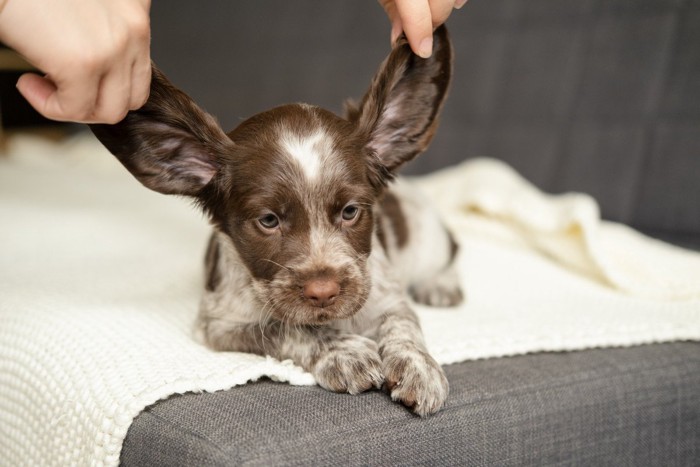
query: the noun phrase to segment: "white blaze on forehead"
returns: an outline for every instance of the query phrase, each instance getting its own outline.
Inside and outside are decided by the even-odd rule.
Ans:
[[[317,178],[321,172],[326,158],[329,157],[332,151],[332,142],[330,137],[322,130],[318,130],[309,135],[301,136],[291,133],[283,133],[281,140],[282,149],[293,159],[298,162],[307,177],[312,180]]]

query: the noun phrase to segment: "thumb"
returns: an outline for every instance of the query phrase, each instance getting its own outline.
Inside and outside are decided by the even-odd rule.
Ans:
[[[56,94],[57,88],[53,82],[47,78],[38,75],[34,73],[23,73],[17,82],[16,86],[21,95],[25,98],[34,109],[46,118],[51,118],[55,119],[57,115],[51,115],[47,110],[47,104],[52,97]]]
[[[400,17],[402,21],[403,30],[414,53],[424,58],[430,57],[432,53],[433,39],[432,19],[429,3],[410,0],[396,0],[395,4]]]

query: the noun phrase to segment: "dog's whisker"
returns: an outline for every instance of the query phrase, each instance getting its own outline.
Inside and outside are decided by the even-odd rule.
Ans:
[[[257,261],[265,261],[275,265],[292,273],[296,274],[294,270],[291,268],[283,265],[270,259],[266,258],[261,258]]]
[[[266,301],[261,310],[260,317],[258,324],[262,339],[262,347],[266,354],[267,352],[266,339],[266,329],[267,331],[269,321],[272,315],[272,297]]]

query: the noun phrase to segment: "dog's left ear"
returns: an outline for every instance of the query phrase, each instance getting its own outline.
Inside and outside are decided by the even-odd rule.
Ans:
[[[356,124],[361,136],[365,139],[367,146],[377,157],[386,170],[392,172],[424,151],[432,139],[438,124],[438,117],[447,93],[452,71],[452,51],[447,31],[443,24],[434,33],[434,50],[432,56],[427,59],[420,58],[412,52],[405,38],[400,39],[375,76],[370,87],[358,108],[348,107],[347,114],[348,119]]]

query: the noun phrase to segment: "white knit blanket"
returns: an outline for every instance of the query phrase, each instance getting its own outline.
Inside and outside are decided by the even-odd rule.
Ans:
[[[133,418],[147,406],[174,393],[221,390],[266,376],[295,384],[314,384],[313,377],[288,362],[238,353],[214,353],[195,343],[190,334],[202,285],[202,256],[209,229],[203,216],[182,199],[158,195],[143,188],[92,138],[83,136],[59,143],[25,137],[11,139],[5,157],[0,157],[0,465],[117,465],[123,440]],[[420,184],[436,200],[462,245],[460,260],[468,302],[454,310],[418,308],[430,350],[441,363],[536,352],[700,339],[700,255],[651,240],[624,226],[600,221],[595,201],[584,195],[545,196],[506,166],[491,159],[474,160],[422,179]]]

